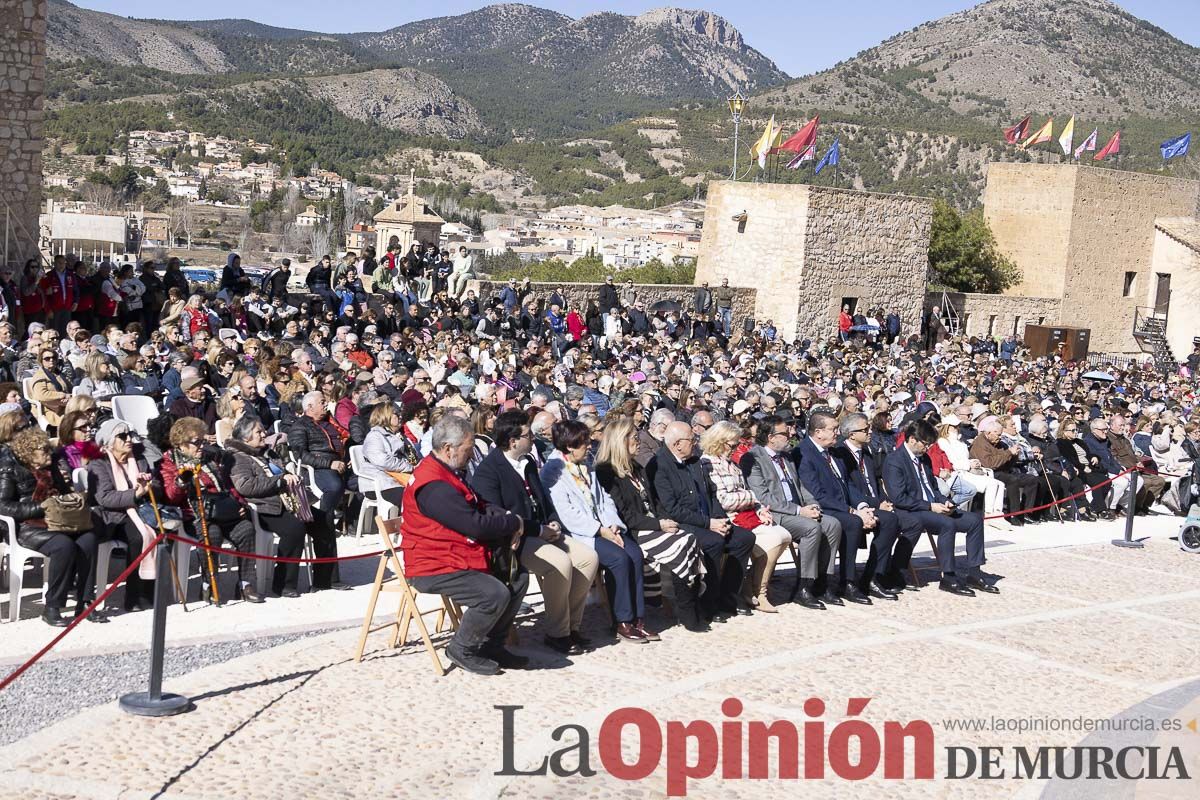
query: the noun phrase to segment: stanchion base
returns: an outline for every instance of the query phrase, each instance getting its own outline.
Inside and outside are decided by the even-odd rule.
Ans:
[[[177,694],[163,693],[159,699],[152,699],[149,692],[135,692],[124,695],[119,698],[119,707],[126,713],[142,716],[159,717],[175,715],[190,710],[191,702],[189,698]]]
[[[1119,547],[1132,548],[1144,548],[1143,540],[1127,540],[1123,539],[1115,539],[1111,541],[1112,544]]]

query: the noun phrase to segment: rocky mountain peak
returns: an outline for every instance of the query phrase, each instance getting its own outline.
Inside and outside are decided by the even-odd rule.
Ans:
[[[703,36],[717,44],[735,50],[742,50],[745,45],[741,33],[730,23],[722,17],[709,11],[674,8],[660,8],[643,13],[634,19],[635,25],[643,27],[672,27]]]

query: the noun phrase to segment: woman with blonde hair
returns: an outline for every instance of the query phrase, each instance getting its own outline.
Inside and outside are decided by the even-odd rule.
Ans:
[[[596,458],[595,474],[602,488],[609,493],[622,520],[633,534],[644,554],[646,566],[665,577],[669,576],[673,583],[676,615],[682,625],[691,632],[704,632],[710,629],[700,614],[699,598],[704,571],[699,546],[694,536],[681,528],[675,520],[657,517],[645,472],[634,458],[639,446],[638,432],[631,417],[609,414]],[[658,596],[660,581],[647,576],[643,587],[648,602]]]
[[[742,439],[742,429],[734,423],[723,421],[713,425],[700,436],[701,459],[711,466],[710,476],[716,490],[717,498],[733,523],[752,531],[755,537],[755,543],[752,553],[752,571],[743,587],[743,596],[760,611],[774,613],[778,610],[768,600],[768,587],[777,561],[791,541],[791,535],[781,526],[774,524],[770,511],[759,503],[748,487],[740,467],[731,460],[731,455]]]
[[[98,405],[105,407],[111,406],[111,398],[121,393],[121,389],[110,358],[106,353],[94,352],[87,356],[84,362],[84,368],[85,376],[79,384],[82,393],[90,395]]]

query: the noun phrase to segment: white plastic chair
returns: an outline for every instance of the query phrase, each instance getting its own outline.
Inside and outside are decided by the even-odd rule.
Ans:
[[[45,594],[49,581],[49,559],[42,553],[22,547],[16,540],[17,524],[12,517],[0,516],[0,525],[4,525],[7,529],[0,552],[0,559],[7,556],[9,579],[9,622],[17,622],[20,617],[21,592],[23,585],[24,571],[28,560],[39,559],[43,561],[43,604],[45,600]]]
[[[359,490],[363,497],[360,513],[356,525],[356,539],[360,539],[365,527],[364,523],[372,518],[368,515],[371,508],[376,509],[379,516],[385,519],[391,519],[397,509],[393,504],[382,498],[376,478],[364,477],[362,473],[363,463],[363,445],[350,446],[348,453],[351,471],[358,479]]]
[[[156,403],[153,398],[142,395],[119,395],[112,398],[112,410],[114,418],[127,423],[141,436],[149,436],[148,425],[149,421],[159,416],[159,411]]]
[[[96,597],[108,588],[108,573],[110,563],[113,553],[119,551],[123,553],[127,550],[126,545],[123,541],[115,540],[111,540],[98,543],[97,555],[95,585]],[[72,483],[75,490],[86,494],[88,489],[88,473],[86,468],[80,467],[72,470]]]
[[[248,502],[247,506],[255,532],[255,553],[261,555],[273,555],[277,552],[278,536],[264,528],[261,524],[256,503]],[[255,559],[256,587],[259,594],[264,596],[268,593],[271,582],[271,576],[275,563],[264,559]],[[300,564],[301,571],[307,575],[310,591],[313,585],[312,567],[310,563]],[[308,558],[314,557],[314,553],[310,539],[306,537],[303,549],[303,557]]]

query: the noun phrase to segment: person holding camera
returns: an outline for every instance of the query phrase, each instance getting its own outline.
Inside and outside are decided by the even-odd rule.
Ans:
[[[232,467],[232,456],[225,451],[206,446],[206,427],[199,419],[189,417],[178,420],[172,425],[169,436],[171,449],[165,453],[158,466],[168,503],[181,508],[186,535],[217,548],[223,540],[228,540],[234,549],[244,552],[254,552],[255,533],[243,503],[233,492],[229,474]],[[265,599],[255,590],[250,559],[237,558],[237,570],[242,598],[251,603],[262,603]],[[211,585],[214,578],[206,573],[207,556],[202,553],[199,559],[206,584]]]

